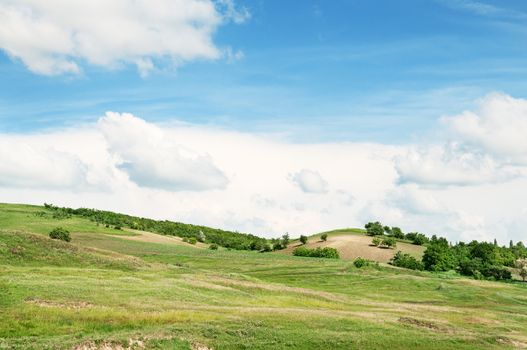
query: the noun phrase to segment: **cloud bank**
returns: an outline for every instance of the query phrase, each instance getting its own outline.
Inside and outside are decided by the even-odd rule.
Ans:
[[[67,73],[78,74],[83,63],[109,68],[115,68],[127,64],[134,64],[142,75],[146,75],[152,70],[161,65],[176,65],[198,59],[217,59],[224,54],[213,42],[213,35],[219,26],[229,21],[242,24],[250,15],[246,9],[238,9],[231,0],[224,0],[216,2],[209,0],[127,0],[107,1],[101,0],[79,1],[57,0],[40,1],[36,0],[1,0],[0,5],[0,47],[12,57],[20,60],[34,73],[46,75],[54,75]]]
[[[192,125],[154,124],[131,114],[108,112],[96,124],[34,134],[0,135],[0,201],[37,203],[52,202],[58,205],[95,207],[144,216],[195,223],[254,233],[270,237],[288,232],[295,235],[343,227],[361,226],[369,220],[379,220],[408,230],[443,235],[453,240],[495,239],[503,243],[526,238],[523,230],[527,206],[523,195],[527,192],[527,167],[522,157],[525,145],[523,139],[515,136],[518,130],[526,130],[527,101],[500,94],[492,94],[482,99],[478,109],[442,119],[440,136],[436,141],[405,145],[394,145],[350,142],[302,144],[287,142],[277,137],[235,132]],[[492,138],[503,138],[503,145]]]

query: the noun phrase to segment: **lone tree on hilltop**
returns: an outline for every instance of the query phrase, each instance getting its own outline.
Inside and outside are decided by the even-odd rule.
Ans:
[[[308,239],[308,237],[303,235],[301,235],[299,240],[300,240],[301,243],[305,245],[307,243]]]
[[[325,233],[320,236],[320,237],[322,241],[327,241],[328,235],[329,234]]]

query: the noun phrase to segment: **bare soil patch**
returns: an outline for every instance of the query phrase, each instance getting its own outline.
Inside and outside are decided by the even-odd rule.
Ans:
[[[151,243],[170,244],[182,245],[202,248],[206,248],[207,245],[198,241],[195,245],[189,243],[183,242],[182,238],[175,236],[167,236],[150,232],[135,230],[128,230],[136,235],[132,236],[122,235],[110,235],[110,236],[118,238],[130,240],[135,241]]]
[[[334,248],[338,250],[341,258],[345,260],[353,260],[359,257],[384,263],[388,263],[398,250],[407,253],[417,258],[421,258],[424,251],[424,247],[402,242],[397,242],[397,247],[394,249],[379,248],[371,245],[372,237],[359,234],[349,233],[351,234],[340,234],[330,235],[325,242],[320,240],[318,236],[310,238],[305,246],[306,248],[329,247]],[[291,255],[294,249],[302,245],[298,243],[292,243],[285,249],[277,252]]]

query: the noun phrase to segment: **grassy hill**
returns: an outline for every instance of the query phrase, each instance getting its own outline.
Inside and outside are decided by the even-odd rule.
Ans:
[[[405,241],[399,240],[395,249],[391,249],[379,247],[372,245],[372,237],[367,235],[363,229],[349,228],[351,229],[343,229],[326,232],[329,235],[327,241],[322,241],[320,237],[323,233],[317,234],[309,237],[307,242],[304,246],[311,249],[319,247],[329,247],[337,249],[341,258],[347,260],[353,260],[360,257],[370,260],[381,262],[388,263],[397,251],[401,251],[420,259],[425,249],[423,246],[414,245]],[[292,255],[294,249],[303,245],[297,240],[292,242],[286,249],[278,251],[278,253]]]
[[[141,231],[120,231],[104,227],[84,218],[56,218],[38,213],[46,208],[20,205],[0,205],[0,349],[336,349],[510,349],[527,347],[527,284],[479,281],[448,274],[436,274],[398,269],[385,264],[358,269],[348,260],[304,258],[285,255],[221,249],[216,251],[185,243],[176,237],[160,236]],[[72,231],[72,243],[50,240],[45,234],[58,225]]]

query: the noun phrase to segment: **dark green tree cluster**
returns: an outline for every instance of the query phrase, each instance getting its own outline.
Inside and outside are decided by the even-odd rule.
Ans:
[[[522,242],[515,243],[511,241],[508,247],[504,246],[500,247],[495,239],[492,243],[473,241],[467,244],[462,242],[453,245],[448,242],[446,238],[434,236],[428,237],[422,233],[412,232],[405,234],[397,227],[384,226],[378,221],[365,224],[367,234],[373,236],[372,244],[376,246],[389,246],[386,242],[387,237],[393,239],[403,237],[414,244],[427,246],[421,262],[409,255],[399,252],[392,258],[391,265],[418,270],[424,269],[430,271],[448,271],[453,270],[463,275],[484,279],[507,280],[512,278],[511,270],[515,268],[520,272],[524,271],[525,276],[527,279],[527,268],[524,262],[527,257],[527,249]]]
[[[326,258],[339,259],[339,255],[338,251],[334,248],[326,247],[324,248],[318,247],[314,249],[310,249],[302,246],[294,249],[293,255],[298,256],[309,257]]]
[[[165,235],[177,236],[202,242],[210,244],[214,243],[223,247],[239,250],[253,250],[264,251],[268,245],[268,240],[254,235],[217,229],[203,226],[187,224],[165,220],[156,220],[106,211],[84,208],[73,209],[71,208],[59,207],[45,203],[45,207],[53,213],[60,212],[60,215],[78,216],[87,218],[99,224],[109,227],[123,227],[153,232]]]
[[[451,246],[444,238],[438,238],[433,236],[423,256],[423,262],[425,269],[432,271],[442,271],[455,270],[463,275],[472,276],[479,279],[483,279],[506,280],[511,279],[512,275],[509,269],[515,267],[517,260],[527,256],[527,251],[521,242],[511,248],[501,247],[494,243],[473,241],[467,244],[461,242]]]

